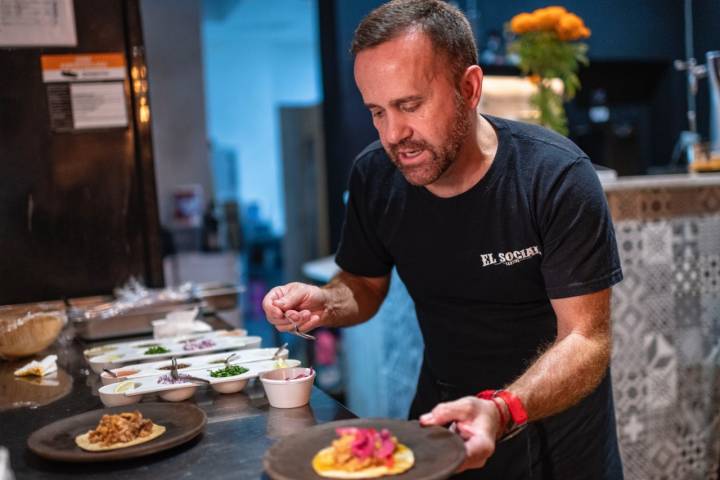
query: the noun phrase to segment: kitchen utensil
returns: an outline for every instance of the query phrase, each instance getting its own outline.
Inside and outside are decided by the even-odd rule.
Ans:
[[[302,338],[310,340],[317,340],[315,339],[317,338],[312,335],[299,331],[299,327],[286,313],[285,317],[291,324],[294,328],[295,329],[289,333],[291,333]]]
[[[224,363],[226,366],[226,367],[230,365],[229,363],[231,359],[235,358],[237,355],[237,353],[232,353],[232,354],[225,358]]]
[[[706,54],[706,61],[710,87],[710,133],[711,149],[713,153],[720,153],[720,51],[708,51]]]
[[[276,350],[272,356],[272,360],[277,360],[282,351],[288,346],[288,343],[286,342]]]
[[[176,380],[181,378],[178,372],[177,366],[177,362],[176,357],[171,357],[171,363],[172,367],[170,371],[171,377]],[[184,373],[182,376],[182,379],[191,381],[192,382],[197,382],[205,384],[211,384],[208,380],[197,377],[192,376]]]

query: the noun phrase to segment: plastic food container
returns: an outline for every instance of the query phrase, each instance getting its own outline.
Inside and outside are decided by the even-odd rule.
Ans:
[[[239,293],[243,291],[242,287],[232,284],[214,283],[188,284],[162,289],[150,289],[132,280],[116,291],[118,298],[106,297],[92,297],[69,300],[73,307],[72,320],[75,326],[77,335],[86,340],[98,340],[153,332],[152,321],[164,319],[174,311],[201,308],[206,312],[220,310],[228,310],[236,308]]]
[[[265,390],[266,395],[271,406],[277,408],[294,408],[306,405],[309,401],[315,376],[315,371],[311,368],[293,367],[295,368],[285,368],[263,373],[259,377]]]

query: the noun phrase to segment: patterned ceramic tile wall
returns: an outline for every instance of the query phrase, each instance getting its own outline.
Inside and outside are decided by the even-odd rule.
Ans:
[[[720,187],[654,189],[608,192],[608,202],[612,211],[626,280],[614,288],[613,307],[614,351],[612,364],[619,435],[627,480],[679,479],[698,480],[717,479],[720,457]]]

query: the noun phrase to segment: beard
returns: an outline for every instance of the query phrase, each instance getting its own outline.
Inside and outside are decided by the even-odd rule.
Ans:
[[[467,109],[464,99],[456,89],[454,99],[454,106],[455,110],[453,119],[447,130],[446,139],[441,145],[436,146],[422,140],[405,139],[398,143],[389,145],[386,150],[391,160],[409,183],[415,186],[423,186],[431,184],[438,180],[450,167],[456,160],[463,144],[470,133],[472,124],[467,114]],[[410,150],[427,151],[430,156],[429,160],[419,165],[403,165],[399,159],[399,149]]]

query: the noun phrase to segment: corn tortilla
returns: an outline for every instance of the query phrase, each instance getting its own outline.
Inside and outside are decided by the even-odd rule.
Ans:
[[[332,467],[332,447],[328,447],[318,452],[313,459],[312,464],[315,471],[318,475],[329,478],[344,479],[365,479],[376,478],[389,475],[396,475],[404,472],[410,469],[414,463],[414,455],[411,449],[404,445],[398,444],[396,451],[393,455],[394,463],[392,467],[382,466],[373,467],[357,471],[350,471],[340,470]]]
[[[119,442],[104,446],[99,443],[91,443],[89,439],[90,431],[76,437],[75,441],[78,446],[84,450],[93,452],[106,451],[130,447],[150,441],[162,435],[166,430],[165,426],[158,425],[153,423],[152,431],[148,436],[140,437],[128,442]]]

